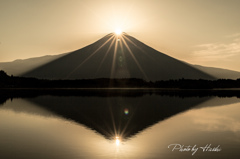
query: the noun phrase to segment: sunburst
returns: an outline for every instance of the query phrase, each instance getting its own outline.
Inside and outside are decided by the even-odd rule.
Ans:
[[[120,35],[122,34],[122,30],[119,28],[118,27],[115,31],[115,34],[119,36]]]

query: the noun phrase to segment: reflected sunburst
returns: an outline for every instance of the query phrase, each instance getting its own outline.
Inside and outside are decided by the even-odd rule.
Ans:
[[[121,142],[120,138],[118,136],[115,138],[115,142],[117,146],[119,146]]]

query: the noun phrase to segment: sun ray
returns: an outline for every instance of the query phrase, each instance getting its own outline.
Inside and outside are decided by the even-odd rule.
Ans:
[[[110,51],[110,50],[112,47],[115,41],[114,39],[113,39],[108,49],[101,62],[99,66],[97,72],[96,70],[96,75],[98,73],[102,65]]]
[[[115,126],[115,121],[112,109],[110,102],[109,103],[109,109],[111,116],[113,126],[114,130],[114,136],[118,135],[117,134],[116,125]]]
[[[115,36],[115,45],[113,59],[111,72],[111,76],[109,77],[113,78],[114,77],[114,73],[116,61],[116,57],[118,44],[117,38]]]
[[[122,37],[123,38],[121,35],[120,40],[121,38],[120,42],[120,46],[122,51],[123,60],[124,59],[126,58],[125,53],[123,47]],[[124,64],[127,65],[126,61]]]
[[[113,38],[114,38],[114,36],[113,34],[110,38],[99,47],[97,48],[99,49],[97,49],[90,55],[79,65],[71,72],[68,74],[67,78],[79,68],[86,62],[94,55],[104,46]]]
[[[122,38],[124,44],[132,57],[137,65],[139,69],[142,73],[144,76],[147,81],[148,79],[148,77],[147,76],[140,65],[138,61],[134,55],[130,48],[126,42],[124,38]]]
[[[142,49],[137,45],[125,35],[123,34],[124,39],[125,39],[131,43],[132,44],[139,49]]]
[[[153,59],[146,51],[137,45],[130,39],[125,35],[123,34],[122,36],[128,41],[136,47],[142,52],[150,58]]]
[[[93,120],[89,117],[85,115],[81,115],[86,119],[84,120],[91,122],[94,126],[95,127],[99,130],[103,132],[102,133],[106,134],[108,136],[112,136],[111,132],[107,131],[108,130],[103,129],[103,127],[95,122],[93,121],[95,120]]]
[[[124,136],[124,133],[126,135],[127,134],[126,129],[127,131],[128,126],[130,123],[136,111],[136,108],[135,110],[131,110],[131,114],[129,118],[122,131],[120,135],[120,136]]]

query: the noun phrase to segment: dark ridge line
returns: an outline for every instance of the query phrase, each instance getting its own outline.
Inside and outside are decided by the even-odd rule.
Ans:
[[[213,96],[223,98],[235,97],[240,98],[240,89],[214,89],[210,90],[206,89],[198,89],[200,90],[194,89],[195,90],[187,89],[141,89],[118,89],[120,88],[114,89],[53,89],[49,89],[42,88],[44,89],[34,88],[2,88],[4,89],[0,89],[0,105],[4,103],[9,99],[18,98],[33,98],[44,95],[57,96],[61,97],[62,96],[77,96],[90,97],[94,96],[99,97],[120,97],[118,96],[127,97],[140,97],[146,95],[151,95],[153,94],[161,96],[180,97],[180,98],[197,97],[201,98],[204,97],[209,97]]]

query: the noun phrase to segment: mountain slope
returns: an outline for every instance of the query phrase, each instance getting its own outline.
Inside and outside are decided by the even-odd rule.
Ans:
[[[94,43],[81,49],[74,51],[43,65],[24,74],[21,76],[28,77],[34,77],[48,79],[81,79],[104,78],[138,78],[155,81],[158,80],[164,80],[184,78],[193,79],[214,79],[213,77],[195,68],[190,65],[159,52],[146,45],[125,33],[120,36],[111,33]]]

